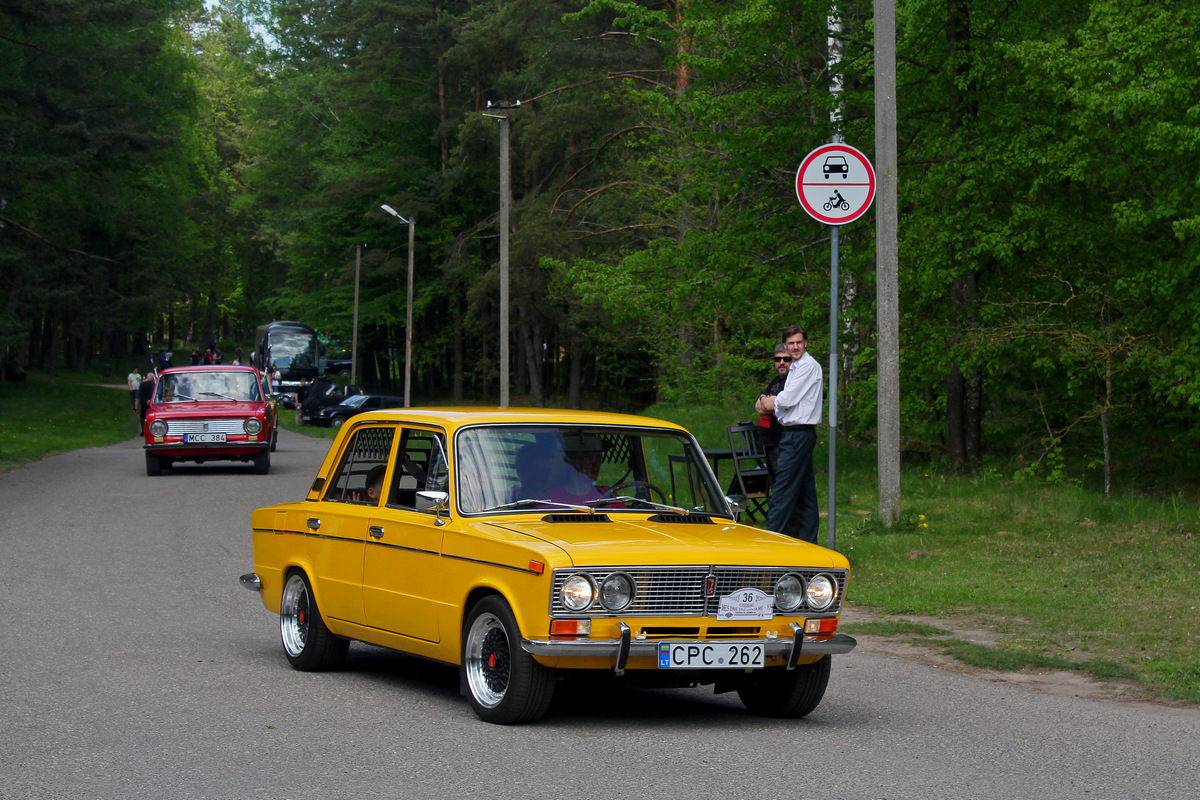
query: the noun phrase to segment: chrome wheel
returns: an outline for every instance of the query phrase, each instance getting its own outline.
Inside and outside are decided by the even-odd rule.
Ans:
[[[303,671],[321,671],[336,668],[344,659],[349,649],[349,641],[333,634],[326,625],[316,602],[311,585],[303,572],[297,569],[290,572],[283,588],[280,605],[280,626],[281,638],[287,659],[294,668]]]
[[[470,627],[465,645],[465,666],[467,681],[472,695],[479,704],[486,708],[494,708],[502,702],[508,689],[511,672],[510,645],[507,633],[501,620],[488,611],[476,617]]]
[[[487,596],[473,606],[464,621],[460,670],[467,695],[476,714],[485,721],[500,724],[511,724],[531,721],[542,716],[548,708],[554,693],[555,671],[539,664],[521,648],[521,634],[512,610],[500,596]]]
[[[306,582],[299,573],[293,573],[289,578],[284,588],[281,601],[280,620],[281,639],[286,653],[290,658],[298,658],[303,655],[308,638],[311,600]]]

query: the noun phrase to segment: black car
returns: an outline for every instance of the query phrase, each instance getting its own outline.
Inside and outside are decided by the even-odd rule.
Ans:
[[[312,424],[310,419],[319,407],[337,405],[350,396],[366,394],[365,390],[359,385],[337,383],[321,376],[305,388],[303,399],[298,406],[301,422]]]
[[[350,376],[352,369],[352,361],[347,358],[329,358],[327,359],[321,359],[321,366],[323,374],[337,376]]]
[[[331,426],[338,429],[347,419],[357,414],[372,410],[404,406],[404,400],[400,397],[385,395],[360,394],[346,398],[336,405],[329,405],[319,406],[301,419],[309,424]]]

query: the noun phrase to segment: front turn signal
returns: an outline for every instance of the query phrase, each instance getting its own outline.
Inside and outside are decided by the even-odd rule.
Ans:
[[[591,629],[591,619],[583,619],[581,620],[553,620],[551,623],[551,636],[585,636],[590,635]]]
[[[838,618],[823,618],[821,619],[807,619],[804,628],[806,634],[831,635],[836,633],[838,625]]]

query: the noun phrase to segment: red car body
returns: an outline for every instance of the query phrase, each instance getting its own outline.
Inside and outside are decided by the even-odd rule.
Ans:
[[[207,365],[164,369],[159,374],[153,398],[148,407],[143,430],[147,474],[153,476],[177,462],[201,462],[221,460],[252,462],[256,473],[268,473],[277,429],[273,403],[265,393],[262,375],[252,367]]]

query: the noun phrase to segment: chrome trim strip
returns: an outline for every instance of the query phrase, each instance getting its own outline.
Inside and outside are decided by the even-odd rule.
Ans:
[[[444,558],[457,560],[497,567],[534,575],[539,575],[544,574],[535,571],[527,567],[523,568],[510,565],[462,556],[440,553],[439,555]]]
[[[438,552],[409,546],[384,542],[367,540],[366,544],[374,546],[398,550],[435,556],[440,556],[444,554]]]
[[[262,591],[261,580],[254,572],[244,574],[239,577],[240,584],[247,589],[253,591]]]
[[[555,657],[619,657],[622,649],[622,641],[617,639],[595,640],[577,638],[571,639],[537,640],[522,639],[521,644],[522,650],[534,656]],[[857,644],[856,639],[844,634],[837,634],[831,637],[812,635],[802,635],[803,655],[839,655],[851,652]],[[657,657],[659,640],[637,639],[630,642],[628,657]],[[763,640],[766,656],[790,656],[793,649],[793,640]],[[698,639],[693,641],[704,643],[721,643],[720,639]],[[660,641],[684,641],[667,637]]]

